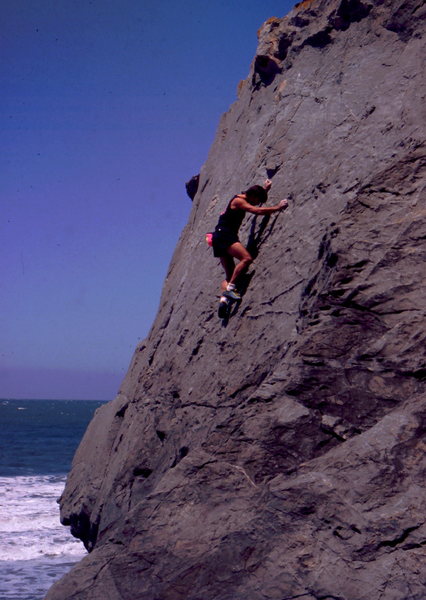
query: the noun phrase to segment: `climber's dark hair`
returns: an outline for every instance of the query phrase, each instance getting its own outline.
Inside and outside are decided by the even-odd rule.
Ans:
[[[249,188],[244,192],[243,193],[247,196],[248,200],[251,197],[256,197],[262,203],[266,202],[268,196],[266,191],[265,188],[260,185],[254,185]]]

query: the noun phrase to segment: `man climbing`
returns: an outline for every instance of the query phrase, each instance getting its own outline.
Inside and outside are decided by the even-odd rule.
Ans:
[[[228,304],[230,300],[239,301],[242,297],[237,288],[238,281],[253,261],[253,258],[246,248],[239,242],[238,231],[247,212],[257,215],[266,215],[286,209],[289,202],[285,199],[280,201],[278,205],[268,207],[258,206],[267,200],[267,196],[272,184],[270,180],[266,180],[263,186],[255,185],[244,192],[238,194],[231,199],[226,209],[220,216],[218,223],[212,236],[212,244],[215,257],[219,257],[225,272],[226,279],[221,284],[222,295],[220,299],[219,310],[219,315],[222,319],[227,313]],[[234,262],[235,258],[239,261],[236,266]]]

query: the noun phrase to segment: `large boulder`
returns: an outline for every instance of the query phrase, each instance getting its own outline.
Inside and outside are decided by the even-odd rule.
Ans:
[[[421,568],[425,541],[424,470],[425,374],[425,153],[424,6],[420,0],[304,0],[284,19],[270,19],[259,32],[259,46],[247,79],[239,85],[239,99],[222,118],[206,164],[202,167],[189,221],[182,234],[167,274],[158,315],[147,339],[137,349],[117,399],[98,410],[76,454],[61,502],[62,520],[91,552],[48,592],[47,600],[326,600],[424,600],[426,590]],[[271,203],[289,196],[289,210],[269,217],[247,217],[240,236],[256,256],[242,302],[225,322],[216,315],[221,269],[203,240],[232,195],[268,176],[272,178]]]

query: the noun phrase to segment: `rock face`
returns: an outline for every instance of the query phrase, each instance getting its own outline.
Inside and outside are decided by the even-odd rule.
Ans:
[[[426,259],[424,25],[426,11],[421,0],[304,0],[284,19],[270,19],[259,32],[259,47],[247,80],[239,85],[239,99],[222,118],[211,152],[201,171],[190,218],[182,234],[167,275],[158,316],[146,341],[137,349],[117,399],[98,410],[76,454],[61,503],[62,519],[92,552],[47,593],[47,600],[327,600],[424,600],[425,490],[425,286],[424,263]],[[216,312],[221,269],[203,240],[232,195],[268,176],[272,178],[271,204],[288,195],[290,209],[270,217],[247,217],[240,237],[257,255],[241,304],[227,322],[219,321]]]

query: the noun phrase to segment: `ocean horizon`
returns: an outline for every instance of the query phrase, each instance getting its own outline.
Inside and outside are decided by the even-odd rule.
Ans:
[[[0,600],[42,600],[53,583],[63,575],[87,553],[83,544],[71,536],[69,529],[60,524],[58,500],[63,491],[75,451],[96,409],[107,402],[99,400],[71,400],[17,399],[1,398],[0,403]]]

